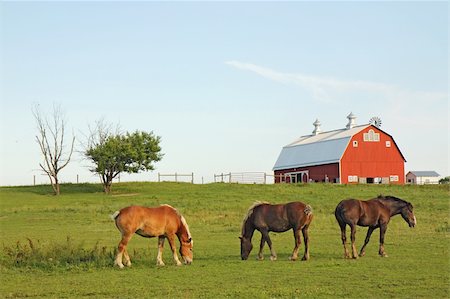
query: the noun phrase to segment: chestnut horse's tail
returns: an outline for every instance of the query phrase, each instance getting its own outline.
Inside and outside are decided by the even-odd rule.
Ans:
[[[311,206],[310,205],[306,205],[305,210],[304,208],[304,212],[308,217],[311,213],[312,215],[313,210]]]
[[[110,214],[110,218],[114,221],[115,221],[115,219],[119,216],[120,212],[121,211],[118,211],[114,212],[111,216]]]

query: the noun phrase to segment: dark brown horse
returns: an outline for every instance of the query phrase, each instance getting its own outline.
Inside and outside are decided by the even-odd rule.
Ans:
[[[293,229],[295,240],[295,246],[290,260],[297,260],[299,248],[301,244],[301,233],[302,231],[305,245],[305,251],[302,260],[309,260],[309,244],[308,229],[313,217],[311,206],[305,204],[300,202],[294,202],[283,204],[271,205],[271,204],[259,202],[250,207],[243,222],[241,240],[241,259],[246,261],[253,247],[251,242],[255,229],[261,232],[260,250],[258,256],[261,261],[263,258],[263,248],[266,241],[271,251],[271,260],[276,260],[277,256],[272,246],[271,240],[269,236],[269,231],[278,232],[284,232],[290,229]]]
[[[335,216],[339,224],[341,231],[341,237],[344,248],[344,258],[351,258],[346,247],[346,225],[350,225],[351,231],[352,255],[354,259],[358,258],[355,242],[356,225],[368,227],[367,235],[364,244],[361,249],[359,256],[365,256],[365,248],[369,241],[372,233],[376,228],[380,228],[380,236],[379,255],[383,257],[387,257],[384,248],[384,238],[387,227],[391,217],[395,215],[400,214],[410,227],[416,226],[416,219],[413,212],[413,207],[411,203],[395,197],[389,196],[379,196],[376,198],[365,201],[353,199],[342,200],[337,206],[335,210]]]
[[[163,247],[165,238],[167,238],[173,254],[173,257],[177,265],[182,265],[176,252],[175,238],[178,237],[180,244],[180,253],[185,263],[190,264],[193,259],[193,243],[189,229],[185,219],[176,209],[168,205],[163,205],[153,208],[137,206],[127,207],[115,212],[111,217],[115,220],[115,223],[121,234],[122,238],[118,247],[118,252],[114,263],[123,269],[122,257],[125,257],[125,266],[131,266],[131,262],[126,248],[129,241],[135,233],[143,237],[151,238],[152,237],[158,237],[158,246],[157,265],[164,266],[162,258]]]

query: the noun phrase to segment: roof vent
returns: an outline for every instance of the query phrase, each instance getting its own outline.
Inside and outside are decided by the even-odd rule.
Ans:
[[[356,126],[356,121],[355,123],[356,116],[351,112],[347,117],[349,121],[347,125],[346,126],[347,129],[350,129]]]
[[[313,124],[315,127],[314,131],[312,132],[314,135],[318,135],[321,131],[321,127],[320,129],[321,124],[319,120],[317,118],[316,120]]]

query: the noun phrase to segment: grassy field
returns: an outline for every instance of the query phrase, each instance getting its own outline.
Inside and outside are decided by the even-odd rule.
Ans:
[[[92,184],[63,185],[61,197],[53,197],[49,186],[0,188],[0,230],[1,234],[0,255],[0,297],[12,298],[29,297],[77,298],[82,297],[107,298],[143,298],[147,297],[168,298],[368,298],[449,298],[450,269],[449,242],[450,238],[449,211],[450,196],[448,186],[328,185],[317,184],[305,185],[253,185],[219,184],[195,185],[183,183],[122,183],[113,185],[113,195],[107,196],[102,193],[101,186]],[[167,244],[164,253],[165,267],[156,267],[157,239],[143,239],[136,235],[128,245],[133,264],[131,268],[120,270],[112,266],[114,251],[121,236],[109,216],[119,208],[133,204],[153,206],[164,203],[176,206],[188,221],[194,241],[194,263],[190,266],[175,267]],[[292,232],[271,235],[279,259],[271,263],[267,246],[265,261],[257,261],[256,257],[260,234],[256,233],[253,242],[255,248],[247,261],[240,261],[239,237],[243,218],[249,206],[257,199],[277,203],[299,200],[312,205],[315,217],[310,229],[311,245],[311,259],[305,262],[288,260],[294,244]],[[340,232],[333,213],[335,206],[341,200],[349,197],[369,199],[380,194],[397,196],[413,203],[418,224],[411,230],[399,215],[394,217],[388,227],[385,245],[388,258],[378,257],[378,230],[374,233],[366,251],[366,256],[357,260],[344,260]],[[366,229],[358,228],[357,243],[359,249],[365,237]]]

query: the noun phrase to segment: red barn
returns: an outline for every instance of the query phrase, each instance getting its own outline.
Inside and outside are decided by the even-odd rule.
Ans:
[[[349,122],[345,128],[327,132],[321,132],[318,119],[314,124],[315,128],[312,134],[301,137],[283,148],[273,168],[275,176],[275,183],[286,182],[332,182],[345,184],[352,183],[372,183],[405,184],[404,165],[406,160],[391,135],[381,130],[377,125],[369,124],[356,126],[355,117],[352,113],[348,116]]]

